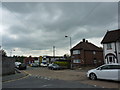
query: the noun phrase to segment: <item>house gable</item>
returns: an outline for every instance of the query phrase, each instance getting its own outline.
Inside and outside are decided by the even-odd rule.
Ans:
[[[91,43],[86,40],[87,41],[82,40],[84,41],[79,43],[70,50],[81,50],[94,51],[102,51],[102,48],[98,47],[95,45]]]
[[[119,49],[120,41],[120,29],[116,30],[110,31],[108,31],[101,42],[103,44],[104,50],[104,57],[105,63],[112,63],[110,62],[115,63],[119,63],[120,61],[120,56],[119,52],[120,48]]]
[[[108,30],[102,41],[101,42],[102,44],[109,43],[113,42],[120,41],[120,29],[117,30],[109,31]]]

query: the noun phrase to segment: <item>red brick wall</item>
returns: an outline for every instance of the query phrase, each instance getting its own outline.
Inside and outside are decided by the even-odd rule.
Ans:
[[[93,52],[89,51],[85,51],[85,56],[86,64],[89,65],[99,65],[103,64],[103,52],[98,52],[97,50],[95,55],[94,56]],[[94,59],[96,59],[96,64],[94,64]]]
[[[81,63],[77,63],[78,66],[79,65],[93,65],[98,66],[103,64],[103,52],[101,51],[96,51],[96,54],[93,54],[93,51],[85,51],[85,53],[82,49],[79,55],[73,55],[73,54],[71,55],[75,57],[72,58],[72,60],[76,59],[80,59],[81,61]],[[94,64],[94,60],[96,57],[96,64]],[[75,64],[76,64],[76,63],[72,63]]]

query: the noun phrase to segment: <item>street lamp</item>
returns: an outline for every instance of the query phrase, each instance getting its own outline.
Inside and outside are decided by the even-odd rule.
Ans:
[[[72,46],[71,41],[71,37],[69,36],[64,36],[67,38],[69,37],[70,39],[70,50]],[[71,53],[70,51],[70,55],[71,65],[71,70],[72,68],[72,61],[71,57]]]
[[[70,50],[71,48],[71,37],[67,36],[65,36],[66,38],[69,37],[70,39]]]

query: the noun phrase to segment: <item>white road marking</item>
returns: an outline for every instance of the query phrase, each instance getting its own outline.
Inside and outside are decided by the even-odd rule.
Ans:
[[[52,86],[50,85],[52,84],[47,84],[49,85],[43,85],[42,87]]]

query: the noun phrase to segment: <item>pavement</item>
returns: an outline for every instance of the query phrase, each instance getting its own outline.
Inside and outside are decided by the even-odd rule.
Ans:
[[[6,82],[12,81],[23,78],[29,75],[30,74],[28,74],[24,72],[19,71],[21,70],[16,70],[15,74],[8,75],[2,76],[2,81],[3,83]]]

